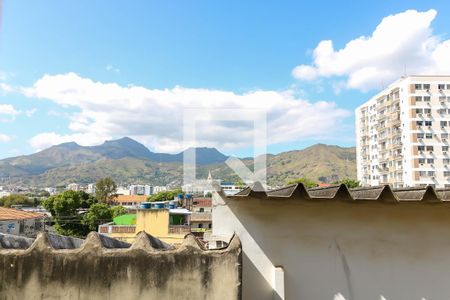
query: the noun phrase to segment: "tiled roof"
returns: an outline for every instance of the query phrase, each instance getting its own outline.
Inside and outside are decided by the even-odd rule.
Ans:
[[[20,220],[37,218],[41,218],[45,217],[45,215],[37,213],[20,210],[10,208],[0,207],[0,221],[11,220]]]
[[[194,198],[193,201],[193,206],[198,207],[211,207],[212,205],[212,199],[210,198]]]
[[[307,189],[302,183],[290,185],[279,189],[266,191],[262,187],[260,183],[255,183],[252,187],[248,187],[233,196],[228,197],[234,199],[239,199],[248,197],[252,198],[269,199],[287,199],[310,200],[329,200],[352,201],[369,201],[390,202],[394,203],[403,202],[420,201],[424,203],[450,203],[450,189],[434,189],[432,186],[412,188],[392,189],[388,185],[384,186],[367,187],[363,188],[349,189],[343,184],[326,187],[311,188]]]
[[[143,195],[117,195],[114,199],[114,201],[121,203],[124,202],[146,202],[148,197],[149,196]]]

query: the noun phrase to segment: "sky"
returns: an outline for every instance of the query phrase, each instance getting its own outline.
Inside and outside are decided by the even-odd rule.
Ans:
[[[176,153],[189,146],[215,147],[224,153],[240,156],[252,156],[255,130],[265,130],[254,120],[255,114],[265,120],[267,152],[274,153],[304,148],[316,143],[355,146],[354,109],[391,82],[406,74],[450,74],[450,1],[379,1],[372,3],[349,1],[115,1],[98,0],[58,1],[41,1],[3,0],[0,30],[0,158],[33,153],[59,143],[73,141],[81,145],[96,145],[108,140],[129,136],[144,144],[152,151]],[[195,139],[187,139],[183,123],[188,118],[196,119]]]

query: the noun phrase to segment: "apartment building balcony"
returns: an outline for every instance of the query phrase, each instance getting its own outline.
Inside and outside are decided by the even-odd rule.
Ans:
[[[104,234],[119,233],[130,233],[134,234],[136,231],[136,226],[134,225],[113,225],[110,223],[107,224],[99,225],[99,232]]]
[[[190,225],[170,225],[169,228],[169,233],[174,234],[187,234],[191,232],[191,228]]]

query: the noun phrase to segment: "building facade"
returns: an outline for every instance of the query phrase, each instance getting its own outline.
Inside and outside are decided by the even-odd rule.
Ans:
[[[191,233],[190,218],[191,212],[185,209],[177,208],[169,208],[165,207],[163,202],[152,202],[152,208],[142,209],[138,209],[136,212],[135,224],[122,225],[118,225],[114,223],[108,223],[99,226],[98,232],[119,240],[131,243],[135,241],[136,237],[139,232],[143,231],[169,244],[179,244],[183,241],[186,234]]]
[[[450,187],[450,155],[449,151],[450,117],[450,75],[448,76],[410,76],[401,78],[357,108],[355,112],[356,126],[357,172],[358,179],[363,186],[374,186],[388,184],[395,188],[420,186],[429,185],[437,187]]]

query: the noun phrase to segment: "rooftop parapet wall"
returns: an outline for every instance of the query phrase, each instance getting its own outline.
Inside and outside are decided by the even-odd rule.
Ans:
[[[248,188],[230,198],[219,192],[213,195],[213,234],[226,240],[234,233],[238,234],[242,242],[243,258],[243,299],[303,299],[307,300],[324,299],[341,299],[340,294],[346,299],[450,299],[450,285],[443,279],[450,277],[450,239],[450,190],[436,189],[431,187],[419,188],[392,189],[388,186],[348,189],[343,185],[321,188],[307,189],[301,183],[266,192],[258,187]],[[283,274],[281,284],[273,279],[281,268]]]
[[[192,235],[187,235],[183,243],[175,248],[141,231],[133,244],[122,242],[92,231],[85,240],[77,239],[42,233],[35,240],[11,235],[0,235],[0,299],[186,299],[187,295],[191,299],[240,299],[241,279],[241,247],[239,239],[235,236],[227,248],[216,250],[205,250]]]

